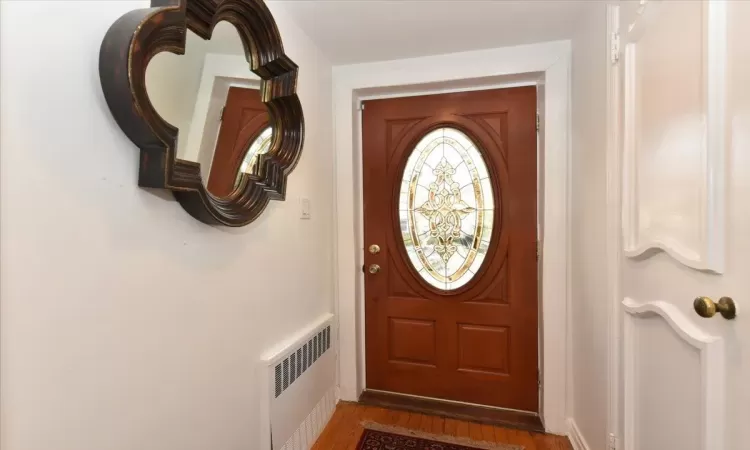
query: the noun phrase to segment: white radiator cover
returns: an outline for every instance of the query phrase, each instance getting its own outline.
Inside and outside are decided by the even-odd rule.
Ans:
[[[261,438],[260,449],[283,450],[309,450],[312,446],[332,415],[336,402],[336,360],[334,318],[333,314],[325,314],[312,322],[302,330],[286,339],[262,356],[260,372],[262,394],[261,399]]]
[[[330,419],[335,409],[336,401],[335,387],[331,387],[310,413],[293,433],[286,441],[283,446],[278,447],[274,444],[273,449],[278,450],[310,450]]]

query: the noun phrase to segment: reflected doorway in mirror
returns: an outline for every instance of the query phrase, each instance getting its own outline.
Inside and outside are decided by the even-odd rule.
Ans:
[[[261,100],[259,91],[251,89],[236,87],[230,87],[221,118],[221,124],[219,133],[212,156],[205,162],[201,161],[202,165],[210,163],[210,169],[207,181],[207,189],[213,195],[221,197],[228,195],[239,185],[241,174],[251,172],[259,154],[267,152],[270,145],[272,135],[267,111]]]
[[[202,182],[210,194],[219,198],[227,197],[240,185],[243,173],[252,174],[258,155],[265,153],[270,149],[272,134],[268,111],[261,98],[259,78],[248,69],[243,46],[235,28],[227,22],[220,22],[215,27],[210,40],[203,40],[191,31],[187,31],[185,56],[162,52],[155,56],[147,68],[146,87],[156,111],[171,123],[178,127],[177,158],[200,164]],[[245,157],[252,149],[252,153],[244,165]]]

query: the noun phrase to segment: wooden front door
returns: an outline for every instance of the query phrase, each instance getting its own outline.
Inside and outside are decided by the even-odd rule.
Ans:
[[[538,298],[536,225],[537,217],[536,87],[517,88],[366,101],[363,113],[363,162],[365,257],[366,388],[378,390],[536,412],[538,408]]]
[[[259,90],[230,86],[222,116],[222,122],[216,144],[215,152],[212,161],[207,186],[208,191],[215,196],[228,196],[235,187],[237,176],[243,161],[251,145],[269,125],[269,118],[267,109],[261,99]]]

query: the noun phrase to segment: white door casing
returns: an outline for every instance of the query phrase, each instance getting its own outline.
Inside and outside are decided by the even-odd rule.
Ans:
[[[535,84],[539,87],[541,110],[540,168],[543,182],[539,192],[540,216],[542,234],[540,308],[540,368],[542,375],[540,415],[547,430],[559,434],[568,433],[566,394],[570,380],[568,360],[568,307],[570,284],[568,280],[569,217],[570,97],[569,75],[570,63],[570,42],[553,42],[408,59],[334,67],[334,95],[336,174],[335,202],[337,211],[336,250],[336,313],[339,318],[339,382],[341,398],[355,401],[364,388],[364,329],[362,264],[364,249],[362,232],[361,131],[358,104],[362,99],[506,87]]]
[[[730,322],[719,315],[705,320],[693,311],[693,301],[697,296],[733,297],[741,313],[749,300],[750,202],[750,72],[750,2],[717,0],[655,0],[619,3],[610,13],[614,58],[610,75],[608,167],[610,209],[621,207],[621,215],[608,214],[609,230],[622,227],[622,250],[607,252],[611,269],[615,276],[609,281],[611,297],[610,411],[609,431],[617,437],[617,448],[632,450],[741,450],[750,442],[750,354],[750,327],[742,314]]]

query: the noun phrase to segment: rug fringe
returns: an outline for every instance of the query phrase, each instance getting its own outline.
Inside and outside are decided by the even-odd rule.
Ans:
[[[397,426],[380,424],[372,421],[363,421],[362,424],[364,428],[377,431],[396,434],[435,441],[450,444],[474,447],[483,450],[525,450],[524,446],[508,444],[501,444],[484,441],[477,441],[469,438],[440,435],[426,432],[419,430],[414,430]]]

